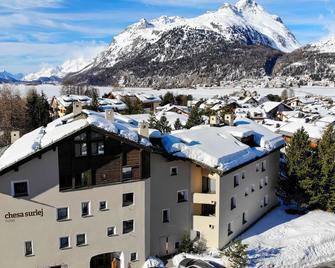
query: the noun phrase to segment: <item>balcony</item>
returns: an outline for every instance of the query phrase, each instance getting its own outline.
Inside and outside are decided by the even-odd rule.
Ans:
[[[198,204],[204,204],[215,205],[217,200],[217,197],[215,193],[194,193],[193,196],[193,203]]]
[[[193,229],[201,232],[205,232],[207,230],[211,230],[215,229],[217,222],[217,220],[215,216],[208,216],[194,215],[193,218]]]

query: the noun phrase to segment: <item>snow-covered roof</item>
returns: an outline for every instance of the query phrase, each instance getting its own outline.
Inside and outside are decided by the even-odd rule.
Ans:
[[[19,139],[6,150],[0,158],[0,171],[12,165],[59,141],[89,126],[93,126],[104,131],[118,135],[128,140],[144,146],[152,146],[148,139],[139,136],[134,126],[116,118],[114,122],[106,120],[103,112],[101,113],[84,110],[87,115],[87,118],[83,119],[74,120],[73,113],[58,119],[48,124],[47,127],[41,127],[23,136]]]
[[[152,94],[136,94],[136,97],[143,103],[160,103],[161,101],[162,100],[158,97]]]
[[[324,130],[322,127],[307,123],[299,121],[296,122],[291,122],[285,125],[280,128],[279,133],[289,136],[293,136],[295,132],[302,128],[306,131],[311,139],[321,140]]]
[[[102,110],[112,109],[116,109],[120,111],[122,110],[126,110],[128,108],[126,104],[122,101],[118,99],[117,99],[99,98],[98,100],[100,107],[98,107]]]
[[[235,121],[236,127],[218,127],[200,126],[187,130],[177,131],[170,135],[164,135],[162,138],[162,143],[167,152],[177,157],[189,159],[218,170],[224,172],[244,164],[252,160],[262,156],[284,145],[284,141],[280,135],[275,134],[269,130],[248,119],[239,119]],[[239,141],[238,138],[253,135],[254,141],[258,146],[256,147],[251,147]]]
[[[84,105],[90,105],[92,100],[91,98],[87,96],[77,95],[63,95],[58,97],[57,98],[58,102],[65,107],[68,107],[72,105],[74,101],[75,102],[80,102]]]
[[[258,107],[262,109],[266,112],[267,113],[268,113],[277,107],[281,104],[283,103],[280,102],[268,101],[266,102],[265,102]]]

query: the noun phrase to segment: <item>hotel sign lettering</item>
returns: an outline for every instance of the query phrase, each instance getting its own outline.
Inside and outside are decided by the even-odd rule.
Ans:
[[[44,212],[43,209],[36,209],[32,211],[20,212],[14,212],[16,213],[9,212],[4,215],[5,220],[9,222],[15,221],[15,219],[23,218],[34,217],[42,217],[44,216]]]

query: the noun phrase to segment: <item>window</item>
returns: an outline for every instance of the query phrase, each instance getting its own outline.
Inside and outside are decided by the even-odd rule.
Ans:
[[[242,179],[242,180],[246,178],[246,172],[244,171],[243,170],[241,174],[243,175],[241,175]]]
[[[231,198],[231,210],[235,209],[237,206],[237,201],[235,196]]]
[[[242,217],[242,224],[246,224],[247,222],[247,217],[246,212],[243,212]]]
[[[262,178],[260,181],[259,187],[261,190],[264,186],[264,181]]]
[[[90,170],[86,170],[80,174],[75,176],[75,187],[78,188],[82,187],[86,187],[92,184],[92,171]]]
[[[177,176],[178,174],[178,168],[176,167],[171,167],[170,170],[170,176]]]
[[[111,237],[109,236],[115,236],[116,234],[116,227],[114,226],[110,227],[108,227],[107,230],[107,236]]]
[[[268,195],[267,194],[264,198],[264,206],[267,206],[269,201],[268,199]]]
[[[269,181],[269,179],[267,175],[265,178],[265,183],[264,183],[266,187],[268,185]]]
[[[266,161],[263,161],[261,164],[262,172],[266,171]]]
[[[132,167],[123,167],[122,170],[122,175],[123,181],[131,180],[132,178]]]
[[[237,187],[239,184],[239,175],[234,175],[234,187]]]
[[[107,207],[107,202],[105,201],[100,201],[99,204],[99,210],[102,211],[109,209]]]
[[[251,192],[255,192],[255,185],[253,185],[255,184],[251,185]]]
[[[57,220],[60,221],[69,219],[69,208],[67,207],[63,208],[58,208],[57,211]]]
[[[126,234],[132,232],[134,229],[134,220],[126,220],[128,221],[123,221],[123,234]]]
[[[175,249],[179,249],[180,245],[180,242],[175,242]]]
[[[33,256],[33,245],[32,241],[25,241],[25,256]]]
[[[170,221],[170,209],[163,209],[162,212],[162,222],[165,223],[169,223]]]
[[[232,228],[232,223],[228,223],[228,236],[229,236],[233,233]]]
[[[81,213],[82,217],[85,217],[90,216],[91,213],[90,208],[90,202],[82,202],[81,205]]]
[[[75,157],[87,156],[87,143],[75,143]]]
[[[70,240],[68,236],[64,237],[61,237],[59,240],[59,244],[60,242],[59,247],[61,249],[65,249],[70,247]]]
[[[177,194],[177,201],[178,203],[187,202],[188,200],[188,191],[186,190],[181,190],[183,191],[178,191]]]
[[[77,141],[86,141],[87,140],[87,136],[86,133],[81,133],[81,134],[75,137],[74,140]]]
[[[124,194],[123,195],[123,207],[126,207],[132,205],[134,202],[134,193],[126,193]]]
[[[259,172],[260,168],[260,166],[258,162],[256,165],[256,172]]]
[[[27,196],[29,195],[28,186],[28,181],[15,181],[17,182],[12,182],[12,193],[13,197],[22,197]]]
[[[92,142],[91,145],[91,149],[92,155],[104,155],[104,142],[102,141],[100,142]]]
[[[76,245],[79,246],[87,245],[87,243],[86,234],[77,234],[76,239]]]
[[[138,260],[138,256],[137,252],[134,252],[130,254],[130,260],[133,262]]]

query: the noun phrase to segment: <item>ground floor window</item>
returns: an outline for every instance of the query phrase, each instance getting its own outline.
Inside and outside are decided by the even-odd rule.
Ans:
[[[32,241],[25,241],[25,256],[32,256],[33,254],[33,245]]]

